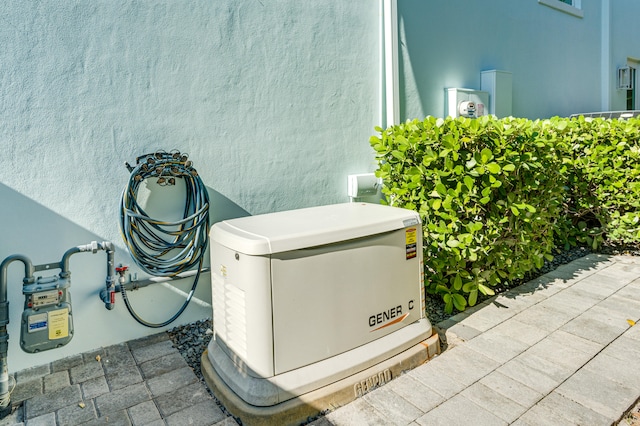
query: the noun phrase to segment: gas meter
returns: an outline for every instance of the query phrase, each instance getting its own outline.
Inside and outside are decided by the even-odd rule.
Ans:
[[[472,101],[462,101],[459,103],[458,110],[459,116],[471,118],[475,118],[476,116],[476,104]]]
[[[59,276],[52,276],[48,277],[38,277],[34,283],[24,285],[22,290],[25,297],[24,308],[22,317],[20,345],[25,352],[33,353],[60,347],[69,343],[73,335],[73,328],[71,302],[69,291],[70,282],[68,278]]]
[[[7,271],[10,264],[17,261],[24,264],[24,275],[22,289],[25,299],[21,321],[20,346],[26,353],[33,353],[61,347],[69,343],[73,336],[73,328],[71,302],[69,291],[70,283],[69,258],[76,253],[101,250],[107,251],[107,268],[108,272],[103,301],[107,309],[113,309],[113,293],[115,285],[114,256],[115,251],[112,243],[106,241],[99,243],[94,241],[89,244],[73,247],[65,252],[60,262],[38,265],[34,265],[28,257],[19,254],[11,255],[0,262],[0,420],[10,414],[12,409],[7,360],[9,335],[6,326],[9,322],[9,303],[7,299]],[[60,268],[61,272],[56,276],[34,278],[35,272]]]
[[[485,108],[489,103],[489,93],[487,92],[461,88],[447,88],[445,97],[446,103],[445,107],[446,115],[453,117],[458,117],[477,118],[485,115],[487,112]]]

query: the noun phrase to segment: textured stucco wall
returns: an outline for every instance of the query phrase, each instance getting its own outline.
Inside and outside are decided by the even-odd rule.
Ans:
[[[444,89],[451,87],[480,89],[480,71],[495,69],[512,72],[513,78],[513,116],[533,118],[566,115],[576,112],[596,110],[600,109],[600,2],[596,0],[582,0],[583,19],[559,11],[533,1],[492,0],[484,1],[454,0],[423,1],[419,0],[398,0],[401,34],[401,116],[405,119],[430,115],[441,116],[445,114]]]
[[[116,262],[131,263],[118,231],[119,197],[129,175],[123,163],[149,151],[177,149],[189,153],[212,197],[212,220],[346,201],[346,174],[372,171],[375,167],[368,140],[379,120],[379,4],[369,0],[302,2],[296,0],[136,1],[64,1],[4,2],[0,11],[0,148],[0,259],[21,252],[37,263],[57,262],[67,248],[95,240],[111,240],[118,246]],[[10,269],[10,370],[14,370],[152,332],[132,322],[120,303],[114,312],[105,311],[96,295],[104,280],[104,253],[75,255],[71,260],[76,336],[67,347],[39,355],[21,355],[17,343],[22,299],[19,288],[23,268],[13,264]],[[174,309],[179,300],[168,289],[142,290],[132,296],[153,321]],[[210,308],[193,306],[181,322],[210,315]],[[204,279],[201,298],[206,301],[209,281]]]

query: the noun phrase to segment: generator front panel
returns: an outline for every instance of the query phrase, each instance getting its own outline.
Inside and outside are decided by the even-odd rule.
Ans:
[[[418,225],[386,233],[334,244],[272,255],[273,330],[274,336],[275,372],[278,374],[320,361],[365,344],[391,333],[424,317],[422,305],[422,279],[421,268],[422,252],[421,229]]]

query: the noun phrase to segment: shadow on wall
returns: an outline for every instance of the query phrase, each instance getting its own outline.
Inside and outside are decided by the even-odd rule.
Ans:
[[[250,216],[250,213],[217,191],[207,186],[207,190],[209,194],[210,202],[210,224],[213,225],[214,223],[229,219]]]
[[[20,261],[9,264],[7,278],[7,297],[10,303],[9,344],[9,369],[13,371],[44,364],[64,357],[156,333],[161,330],[146,328],[136,323],[126,311],[118,294],[114,311],[106,310],[98,295],[104,286],[107,273],[105,252],[89,253],[75,254],[70,261],[72,306],[74,321],[74,337],[68,345],[61,348],[25,356],[19,347],[19,342],[22,308],[24,300],[21,290],[24,269]],[[9,256],[16,254],[26,255],[36,266],[59,261],[69,248],[104,239],[0,182],[0,262]],[[183,279],[169,285],[156,285],[129,293],[129,298],[141,315],[151,322],[162,322],[181,305],[191,285],[191,279]],[[210,294],[210,281],[207,273],[201,281],[194,296],[201,303],[191,303],[178,320],[164,329],[169,329],[177,325],[211,317]],[[211,204],[211,222],[249,215],[246,211],[217,191],[208,188]],[[121,239],[117,238],[116,244],[115,264],[130,264],[135,271],[135,266]],[[51,276],[59,274],[59,270],[37,272],[35,276]]]
[[[495,49],[490,48],[486,53],[487,46],[494,46],[500,42],[500,37],[489,27],[486,19],[478,17],[476,6],[467,4],[463,1],[453,2],[432,2],[417,0],[407,0],[398,3],[398,17],[401,30],[398,58],[400,103],[400,121],[422,118],[429,115],[443,117],[447,115],[445,107],[445,89],[453,87],[480,89],[480,70],[496,68],[497,59]],[[478,10],[486,10],[491,17],[491,10],[498,6],[488,4]],[[481,36],[482,44],[475,43],[475,37]]]
[[[68,220],[44,206],[5,185],[0,182],[0,201],[2,205],[0,212],[0,258],[3,259],[12,254],[21,253],[31,257],[35,263],[44,263],[50,261],[51,253],[60,253],[60,257],[68,248],[95,240],[101,240],[101,238]]]
[[[94,234],[52,211],[46,207],[5,185],[0,182],[0,201],[2,205],[0,212],[0,260],[16,253],[30,253],[33,258],[43,256],[49,257],[52,250],[61,254],[69,248],[81,244],[95,240],[100,240],[104,238]],[[210,199],[210,223],[213,224],[219,221],[251,215],[247,211],[214,189],[207,187]],[[124,247],[121,241],[112,241],[119,249],[121,258]]]
[[[22,312],[24,300],[21,290],[24,268],[21,262],[12,262],[7,269],[7,298],[9,302],[9,323],[7,327],[9,335],[8,367],[11,372],[43,364],[94,348],[101,347],[103,343],[129,340],[132,334],[146,333],[144,330],[130,331],[126,330],[121,336],[110,330],[108,324],[113,320],[125,319],[123,315],[107,311],[97,295],[104,286],[107,273],[106,252],[88,253],[75,254],[70,260],[71,282],[70,292],[72,303],[74,337],[66,346],[35,354],[26,354],[21,351],[19,344]],[[104,239],[92,233],[18,192],[0,183],[0,201],[2,205],[0,212],[0,261],[14,254],[21,254],[29,258],[35,266],[60,261],[66,250],[73,247]],[[61,270],[53,269],[49,271],[39,271],[34,275],[46,277],[57,275]],[[118,257],[118,249],[116,249],[116,264],[124,257],[122,252]]]

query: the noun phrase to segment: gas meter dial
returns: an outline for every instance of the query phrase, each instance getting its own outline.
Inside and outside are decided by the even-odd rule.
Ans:
[[[464,117],[475,118],[476,116],[476,104],[472,101],[462,101],[459,105],[459,115]]]

